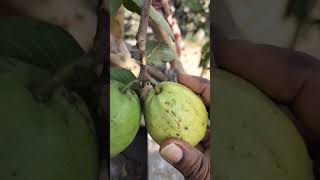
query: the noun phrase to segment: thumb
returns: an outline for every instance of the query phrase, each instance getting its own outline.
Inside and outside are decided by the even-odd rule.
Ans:
[[[193,180],[210,180],[210,160],[200,151],[189,144],[179,139],[174,138],[170,138],[162,143],[160,146],[160,154],[165,160],[176,168],[186,179]]]

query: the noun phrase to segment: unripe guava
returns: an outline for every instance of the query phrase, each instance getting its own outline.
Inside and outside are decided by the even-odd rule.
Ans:
[[[198,96],[192,91],[186,87],[178,83],[172,82],[162,82],[153,89],[150,89],[146,96],[144,110],[146,126],[151,137],[159,144],[160,144],[166,139],[170,137],[178,138],[183,140],[194,146],[200,142],[204,137],[207,127],[208,114],[205,106],[199,96]]]
[[[122,93],[122,91],[125,85],[115,80],[111,80],[110,83],[110,157],[113,158],[125,149],[133,140],[137,133],[140,124],[141,112],[139,100],[136,94],[133,90],[129,89]]]
[[[61,89],[56,90],[48,102],[41,102],[36,100],[30,90],[34,78],[45,78],[48,74],[39,72],[37,68],[28,69],[28,66],[21,66],[15,70],[9,69],[1,71],[0,76],[0,112],[1,116],[0,121],[0,179],[7,180],[11,179],[20,180],[68,180],[72,179],[83,180],[95,180],[98,175],[98,148],[96,135],[92,120],[88,112],[86,105],[81,101],[80,97],[74,96],[65,90]]]

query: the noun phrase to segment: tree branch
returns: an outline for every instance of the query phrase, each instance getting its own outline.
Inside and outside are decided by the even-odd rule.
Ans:
[[[149,18],[149,13],[151,5],[152,0],[144,0],[143,8],[141,13],[140,22],[137,35],[136,38],[137,42],[137,46],[139,50],[142,60],[144,59],[146,47],[147,35],[148,22]],[[144,65],[145,65],[144,61],[143,64]]]
[[[152,1],[153,0],[144,0],[143,8],[142,9],[141,13],[140,22],[137,35],[136,38],[137,42],[137,46],[139,50],[140,55],[140,59],[142,63],[141,66],[140,72],[139,79],[142,83],[142,86],[144,86],[145,82],[149,81],[149,78],[147,68],[145,55],[146,51],[147,33],[148,24],[149,18],[149,13]]]

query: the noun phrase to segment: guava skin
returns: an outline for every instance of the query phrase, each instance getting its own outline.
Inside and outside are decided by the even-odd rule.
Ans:
[[[208,114],[205,106],[199,96],[186,87],[178,83],[172,82],[162,82],[153,89],[150,89],[145,98],[145,117],[147,130],[153,139],[159,144],[160,144],[166,139],[170,137],[178,138],[183,140],[194,146],[196,145],[204,138],[207,127]]]
[[[289,115],[285,114],[280,108],[261,91],[245,80],[229,72],[218,69],[213,69],[213,85],[211,89],[214,95],[214,101],[211,101],[213,124],[214,130],[212,147],[211,151],[212,163],[215,168],[212,175],[214,180],[313,180],[312,164],[302,137],[294,126]]]
[[[1,117],[0,120],[1,125],[0,128],[0,169],[0,179],[7,180],[11,179],[20,180],[68,180],[72,179],[85,180],[95,180],[98,175],[98,148],[96,135],[92,120],[85,105],[78,99],[71,98],[65,90],[61,89],[57,90],[49,101],[44,103],[37,101],[28,89],[30,78],[36,74],[31,75],[34,71],[25,74],[21,71],[17,72],[9,72],[0,74],[0,84],[1,88],[0,99],[2,104],[0,110]],[[41,73],[37,75],[44,77]]]
[[[133,140],[137,133],[140,125],[141,111],[139,99],[135,92],[129,88],[125,93],[121,92],[121,90],[125,85],[115,80],[111,80],[110,83],[110,158],[113,158],[129,146],[129,145]]]

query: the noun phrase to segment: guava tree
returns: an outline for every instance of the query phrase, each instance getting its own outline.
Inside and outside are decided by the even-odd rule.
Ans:
[[[168,77],[156,68],[161,66],[167,62],[171,62],[171,68],[177,70],[177,73],[184,72],[179,60],[174,42],[175,40],[173,33],[166,19],[150,4],[150,10],[149,17],[145,21],[142,17],[140,20],[140,26],[137,35],[137,45],[129,50],[126,46],[123,39],[124,37],[124,31],[123,27],[124,21],[124,8],[137,14],[142,15],[143,11],[143,1],[111,1],[110,4],[110,32],[111,30],[110,39],[110,44],[111,48],[110,50],[111,64],[116,66],[123,67],[132,71],[137,77],[140,71],[143,75],[143,70],[145,66],[151,82],[162,81],[168,79]],[[155,39],[147,39],[146,33],[147,27],[151,27],[154,33]],[[148,24],[143,27],[142,23]],[[145,30],[141,29],[145,28]]]
[[[135,98],[130,95],[134,94],[127,91],[131,89],[135,90],[141,99],[140,103],[143,107],[144,120],[148,123],[152,121],[152,116],[146,116],[146,113],[157,109],[161,109],[161,105],[151,107],[155,108],[150,111],[151,105],[146,105],[145,96],[148,90],[153,88],[151,85],[156,85],[154,88],[157,89],[158,82],[176,79],[170,79],[158,69],[165,64],[177,61],[178,53],[175,44],[176,40],[168,22],[166,18],[160,14],[152,4],[152,0],[125,0],[123,1],[111,1],[109,9],[111,17],[110,50],[111,64],[122,68],[111,67],[110,72],[111,79],[110,88],[111,102],[110,113],[110,156],[115,159],[122,151],[127,150],[123,156],[130,161],[127,157],[129,146],[136,134],[136,110],[138,105],[132,105],[128,110],[128,105],[135,102]],[[136,45],[128,48],[123,40],[124,36],[123,23],[123,14],[124,8],[139,15],[140,16],[139,25],[136,35]],[[199,136],[194,139],[201,139],[206,127],[207,116],[204,112],[200,123],[203,130],[196,130],[184,126],[183,132],[189,130],[195,132],[199,132]],[[153,39],[147,36],[148,27],[152,28],[154,34]],[[130,61],[138,67],[137,73],[134,69],[130,69]],[[177,102],[182,103],[185,95],[179,90],[181,96]],[[163,117],[175,125],[175,121],[166,116],[163,112]],[[172,91],[177,93],[177,89],[182,85],[173,85]],[[125,101],[125,97],[130,97],[130,103]],[[153,131],[147,126],[148,131],[151,135]],[[193,96],[199,101],[194,101],[202,103],[197,96]],[[160,125],[157,129],[166,128]],[[189,113],[187,117],[194,118]],[[180,136],[179,132],[173,134]],[[198,107],[205,109],[203,105]],[[137,121],[140,122],[140,114]],[[178,119],[189,119],[180,117]],[[175,65],[170,68],[177,68]],[[189,93],[193,91],[185,90]],[[132,178],[129,173],[128,178]],[[119,85],[120,82],[125,85]],[[152,137],[157,139],[156,135]],[[175,98],[177,95],[172,94]],[[132,167],[127,170],[131,171]],[[156,112],[154,114],[161,115]],[[205,50],[208,51],[208,46]],[[111,162],[113,169],[115,169]]]
[[[144,85],[149,83],[156,84],[160,81],[168,80],[168,78],[165,74],[158,70],[158,68],[168,62],[174,61],[177,57],[174,46],[174,37],[168,23],[162,15],[158,12],[155,9],[151,4],[151,0],[141,1],[137,0],[131,1],[132,0],[118,1],[110,1],[110,5],[109,9],[110,13],[110,62],[112,66],[110,70],[110,76],[111,80],[115,80],[125,84],[124,90],[129,88],[135,90],[139,94],[143,94],[142,90]],[[124,7],[131,11],[140,15],[139,29],[136,35],[137,43],[133,48],[129,49],[124,42]],[[147,39],[147,27],[161,27],[156,31],[158,38],[152,39]],[[136,170],[126,169],[128,172],[127,178],[134,176],[136,176],[129,172]],[[117,164],[112,164],[113,168],[118,165],[122,169],[124,165],[116,163]],[[131,160],[126,158],[129,164]],[[125,139],[133,137],[123,137]],[[164,38],[159,38],[160,35]],[[122,176],[119,173],[117,176]],[[115,145],[113,143],[110,147]],[[113,112],[111,108],[111,113]]]

